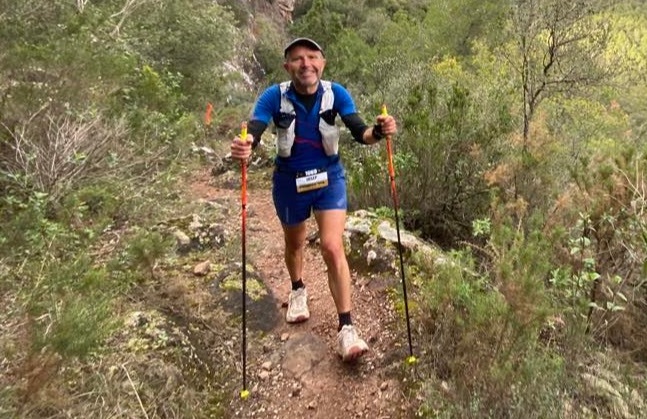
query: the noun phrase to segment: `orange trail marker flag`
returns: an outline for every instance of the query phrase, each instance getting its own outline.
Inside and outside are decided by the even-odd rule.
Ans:
[[[212,121],[213,105],[209,102],[208,101],[204,117],[204,122],[206,126],[210,126]]]

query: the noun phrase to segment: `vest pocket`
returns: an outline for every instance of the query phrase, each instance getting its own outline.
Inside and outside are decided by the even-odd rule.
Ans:
[[[339,127],[334,124],[334,117],[333,120],[333,124],[329,124],[323,116],[324,112],[320,116],[319,125],[319,129],[322,139],[322,144],[326,155],[329,156],[338,155],[338,145],[339,141],[340,131]]]
[[[281,157],[288,157],[290,156],[295,137],[295,115],[285,113],[281,113],[275,120],[274,122],[277,128],[277,140],[276,144],[277,148],[277,154]]]
[[[286,129],[288,129],[291,124],[295,120],[296,116],[295,114],[285,113],[280,113],[274,120],[274,122],[277,128]]]

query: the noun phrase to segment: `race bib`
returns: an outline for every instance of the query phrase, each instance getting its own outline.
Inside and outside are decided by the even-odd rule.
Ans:
[[[309,170],[302,173],[298,173],[296,179],[296,188],[299,193],[313,190],[322,188],[328,186],[328,177],[326,169],[312,169],[314,170]]]

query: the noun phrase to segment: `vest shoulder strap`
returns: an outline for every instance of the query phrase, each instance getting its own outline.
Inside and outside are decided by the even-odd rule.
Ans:
[[[319,114],[323,113],[332,109],[334,104],[334,94],[332,88],[332,81],[322,80],[320,82],[323,88],[323,94]],[[287,92],[291,84],[291,81],[286,81],[279,84],[281,96],[280,105],[280,113],[293,114],[295,113],[294,106],[291,101],[287,97]]]

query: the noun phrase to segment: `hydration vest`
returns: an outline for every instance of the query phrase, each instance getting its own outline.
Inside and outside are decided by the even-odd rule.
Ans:
[[[323,88],[323,93],[319,113],[319,131],[321,135],[322,143],[324,151],[327,156],[332,156],[338,154],[338,148],[340,133],[339,127],[335,125],[335,114],[333,110],[334,98],[334,94],[332,88],[332,82],[321,80],[320,82]],[[277,130],[277,154],[281,157],[290,157],[295,138],[296,114],[293,103],[287,96],[287,92],[292,82],[288,81],[280,83],[280,91],[281,95],[280,106],[280,115],[278,119],[274,119]]]

